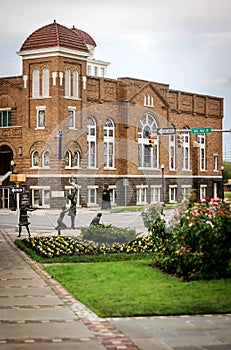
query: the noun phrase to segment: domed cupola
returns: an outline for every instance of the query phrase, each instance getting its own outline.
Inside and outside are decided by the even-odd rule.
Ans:
[[[82,31],[70,29],[64,26],[59,24],[55,21],[52,23],[42,27],[35,31],[25,40],[18,53],[19,55],[24,56],[31,55],[32,53],[37,54],[53,52],[60,51],[66,51],[82,53],[85,56],[89,56],[89,51],[85,42],[84,38],[91,38],[91,42],[94,42],[92,38],[85,32],[85,37],[82,33]]]

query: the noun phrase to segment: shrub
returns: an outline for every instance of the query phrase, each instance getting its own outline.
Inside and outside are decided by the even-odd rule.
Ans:
[[[113,243],[119,243],[119,244],[128,242],[133,241],[136,237],[136,233],[134,229],[130,229],[117,227],[110,225],[106,225],[101,224],[97,225],[91,225],[88,227],[82,227],[81,229],[81,233],[84,240],[88,240],[93,241],[99,244],[103,243],[109,245]]]
[[[231,206],[218,200],[213,199],[188,205],[185,209],[184,205],[181,211],[177,210],[171,224],[159,238],[158,243],[155,248],[154,259],[154,264],[164,270],[165,272],[174,274],[188,280],[197,279],[206,279],[227,277],[231,275],[230,263],[231,257]],[[155,226],[153,226],[152,235],[155,235]]]

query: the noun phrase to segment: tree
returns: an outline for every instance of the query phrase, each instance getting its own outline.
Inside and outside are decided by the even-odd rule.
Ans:
[[[231,162],[225,161],[223,162],[224,170],[224,180],[227,181],[229,179],[231,179]]]

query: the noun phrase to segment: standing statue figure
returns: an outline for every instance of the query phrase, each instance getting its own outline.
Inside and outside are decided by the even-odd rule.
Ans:
[[[27,214],[28,211],[32,211],[31,212],[36,210],[39,208],[31,208],[25,204],[22,204],[20,208],[19,222],[18,224],[19,228],[19,232],[18,237],[22,236],[21,235],[22,230],[22,226],[25,226],[27,230],[29,238],[31,236],[30,233],[29,227],[30,223],[28,219],[29,219],[29,216]]]
[[[77,192],[79,186],[74,182],[73,177],[71,177],[69,181],[69,182],[75,189],[71,195],[70,193],[67,197],[70,201],[71,203],[68,214],[71,218],[71,228],[74,229],[75,227],[76,208],[76,204],[75,196]]]
[[[110,194],[111,190],[110,192],[109,185],[106,183],[105,183],[103,188],[102,197],[101,209],[111,209],[111,205]]]
[[[62,209],[60,213],[59,217],[57,221],[58,226],[54,229],[58,230],[58,235],[61,235],[61,229],[66,229],[67,227],[65,223],[63,221],[64,217],[66,212],[70,210],[66,208],[66,205],[63,205],[61,209]]]

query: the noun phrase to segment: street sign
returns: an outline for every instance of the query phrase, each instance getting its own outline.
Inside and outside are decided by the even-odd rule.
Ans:
[[[157,135],[169,135],[176,134],[176,129],[172,127],[168,128],[157,128]]]
[[[208,134],[212,132],[212,129],[208,127],[209,128],[191,128],[190,132],[192,133],[190,134]]]
[[[14,193],[22,193],[23,191],[23,187],[21,186],[16,186],[12,188],[11,187],[11,191],[14,195]]]

